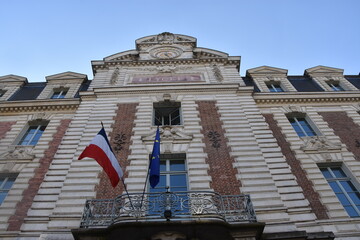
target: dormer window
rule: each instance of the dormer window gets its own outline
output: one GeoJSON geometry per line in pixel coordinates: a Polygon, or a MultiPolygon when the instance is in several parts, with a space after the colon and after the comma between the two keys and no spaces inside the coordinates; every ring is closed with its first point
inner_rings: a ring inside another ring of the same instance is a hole
{"type": "Polygon", "coordinates": [[[0,97],[2,97],[4,95],[6,91],[1,89],[0,90],[0,97]]]}
{"type": "Polygon", "coordinates": [[[54,88],[54,91],[51,97],[51,99],[61,99],[65,98],[66,95],[68,91],[68,89],[57,89],[55,90],[54,88]]]}
{"type": "Polygon", "coordinates": [[[344,88],[341,87],[339,83],[335,82],[327,82],[327,83],[331,88],[333,91],[345,91],[344,88]]]}
{"type": "Polygon", "coordinates": [[[273,82],[269,82],[266,84],[270,92],[284,92],[284,91],[280,85],[280,83],[273,82]]]}
{"type": "Polygon", "coordinates": [[[180,125],[181,123],[181,115],[180,108],[181,104],[179,102],[163,101],[165,102],[154,103],[154,125],[158,126],[171,125],[180,125]]]}

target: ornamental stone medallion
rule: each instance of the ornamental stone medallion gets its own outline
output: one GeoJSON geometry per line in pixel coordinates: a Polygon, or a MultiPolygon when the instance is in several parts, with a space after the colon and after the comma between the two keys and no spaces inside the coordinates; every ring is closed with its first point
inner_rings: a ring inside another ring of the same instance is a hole
{"type": "Polygon", "coordinates": [[[171,59],[179,57],[183,52],[184,51],[180,48],[171,46],[167,46],[165,47],[158,47],[151,50],[150,51],[149,53],[151,57],[159,59],[171,59]]]}

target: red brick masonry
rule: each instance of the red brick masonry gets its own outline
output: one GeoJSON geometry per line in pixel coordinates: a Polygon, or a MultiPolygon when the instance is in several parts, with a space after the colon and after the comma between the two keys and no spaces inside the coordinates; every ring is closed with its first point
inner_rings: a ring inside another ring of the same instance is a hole
{"type": "Polygon", "coordinates": [[[210,166],[209,173],[212,178],[211,187],[218,193],[226,195],[235,195],[240,193],[241,182],[236,179],[237,170],[233,166],[234,158],[229,155],[230,149],[227,145],[228,140],[225,136],[225,132],[222,127],[222,123],[220,119],[220,115],[218,112],[215,101],[197,101],[202,127],[202,132],[204,135],[205,149],[204,149],[207,154],[207,162],[210,166]]]}
{"type": "Polygon", "coordinates": [[[8,131],[11,130],[12,125],[16,123],[17,122],[0,122],[0,140],[3,139],[8,131]]]}
{"type": "Polygon", "coordinates": [[[10,217],[8,223],[9,223],[7,231],[19,231],[21,226],[23,223],[28,211],[32,204],[34,198],[38,192],[41,184],[42,183],[51,163],[56,152],[69,125],[72,119],[63,119],[58,127],[56,132],[53,136],[53,139],[49,143],[48,149],[45,150],[44,155],[40,160],[39,167],[35,169],[34,177],[31,178],[28,183],[29,184],[28,188],[23,191],[21,201],[16,205],[16,209],[15,214],[10,217]]]}
{"type": "Polygon", "coordinates": [[[329,219],[325,206],[321,203],[319,194],[313,189],[313,183],[308,179],[305,171],[302,167],[300,161],[296,159],[295,155],[291,149],[289,144],[282,133],[280,128],[277,124],[277,121],[274,119],[272,114],[264,114],[265,119],[278,143],[285,158],[290,167],[292,172],[296,178],[299,185],[302,189],[305,197],[310,203],[310,207],[318,219],[329,219]]]}
{"type": "Polygon", "coordinates": [[[320,114],[327,123],[328,123],[329,127],[333,129],[335,134],[340,137],[342,143],[344,143],[349,151],[353,153],[357,161],[360,161],[360,126],[353,121],[345,112],[322,112],[320,114]]]}
{"type": "MultiPolygon", "coordinates": [[[[129,155],[132,153],[130,149],[131,143],[130,139],[133,134],[133,129],[136,111],[137,103],[130,103],[128,104],[118,104],[118,108],[116,114],[114,118],[115,122],[112,127],[112,131],[109,135],[110,139],[109,140],[111,144],[115,154],[124,172],[124,180],[129,174],[125,171],[129,163],[127,160],[129,155]]],[[[101,182],[96,186],[95,190],[97,194],[95,198],[102,199],[106,199],[113,198],[123,193],[124,189],[123,185],[121,181],[116,188],[112,187],[109,179],[104,171],[102,171],[99,176],[101,182]]]]}

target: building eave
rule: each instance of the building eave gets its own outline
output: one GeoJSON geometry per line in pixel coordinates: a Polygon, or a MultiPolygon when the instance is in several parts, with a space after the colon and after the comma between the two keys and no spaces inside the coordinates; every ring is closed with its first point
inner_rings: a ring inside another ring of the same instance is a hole
{"type": "Polygon", "coordinates": [[[360,101],[360,93],[356,91],[357,92],[349,91],[342,92],[331,92],[331,94],[328,92],[310,92],[312,93],[306,92],[307,93],[301,92],[293,92],[271,93],[254,93],[253,97],[256,103],[260,106],[276,105],[281,106],[279,105],[292,104],[308,104],[323,105],[329,103],[333,104],[336,103],[340,104],[345,103],[355,103],[360,101]]]}
{"type": "Polygon", "coordinates": [[[80,103],[80,99],[68,99],[54,100],[46,99],[44,100],[35,100],[13,101],[0,102],[0,114],[10,114],[26,112],[41,111],[75,111],[78,107],[80,103]]]}

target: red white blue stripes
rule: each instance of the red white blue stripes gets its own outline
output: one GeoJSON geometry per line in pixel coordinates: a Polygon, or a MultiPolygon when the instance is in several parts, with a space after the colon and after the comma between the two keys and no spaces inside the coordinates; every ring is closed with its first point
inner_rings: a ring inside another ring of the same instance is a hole
{"type": "Polygon", "coordinates": [[[113,187],[117,187],[116,186],[123,175],[123,172],[112,150],[106,135],[104,128],[103,127],[81,154],[78,159],[80,160],[86,157],[95,159],[104,170],[108,176],[110,180],[113,187]]]}

